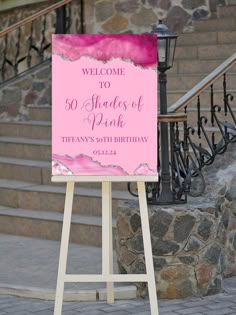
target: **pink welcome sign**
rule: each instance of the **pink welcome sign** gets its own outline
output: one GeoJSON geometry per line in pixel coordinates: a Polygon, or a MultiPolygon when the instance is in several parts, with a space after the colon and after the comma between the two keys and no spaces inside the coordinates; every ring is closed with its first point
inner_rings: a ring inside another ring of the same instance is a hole
{"type": "Polygon", "coordinates": [[[157,39],[155,35],[147,34],[139,35],[121,34],[111,35],[71,34],[69,35],[53,35],[52,78],[53,115],[52,120],[52,175],[59,175],[153,175],[157,175],[157,39]]]}

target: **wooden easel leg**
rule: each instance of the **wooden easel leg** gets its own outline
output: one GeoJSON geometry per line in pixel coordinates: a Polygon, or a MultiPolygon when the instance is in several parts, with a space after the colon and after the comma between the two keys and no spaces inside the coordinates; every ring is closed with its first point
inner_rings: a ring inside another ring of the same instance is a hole
{"type": "Polygon", "coordinates": [[[145,189],[145,183],[143,182],[138,182],[138,190],[140,210],[142,228],[144,248],[144,253],[145,257],[146,267],[148,282],[149,300],[150,300],[151,315],[159,315],[157,299],[156,290],[156,286],[154,269],[152,251],[149,223],[149,221],[147,203],[145,189]]]}
{"type": "Polygon", "coordinates": [[[55,302],[54,315],[61,315],[62,313],[62,309],[64,290],[64,279],[66,272],[67,258],[70,232],[71,220],[73,200],[74,190],[74,182],[67,182],[67,185],[65,201],[64,214],[62,232],[60,252],[59,265],[58,271],[57,286],[56,291],[55,302]]]}
{"type": "MultiPolygon", "coordinates": [[[[111,182],[102,182],[102,275],[109,275],[113,274],[113,247],[112,224],[112,197],[111,182]]],[[[111,304],[114,303],[114,287],[112,282],[107,282],[107,303],[111,304]]]]}

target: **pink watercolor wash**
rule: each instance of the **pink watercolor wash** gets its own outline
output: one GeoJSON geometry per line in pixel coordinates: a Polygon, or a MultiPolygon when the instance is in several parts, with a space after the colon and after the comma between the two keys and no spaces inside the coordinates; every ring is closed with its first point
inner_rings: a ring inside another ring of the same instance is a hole
{"type": "Polygon", "coordinates": [[[157,59],[156,36],[148,34],[142,35],[53,35],[53,62],[52,73],[53,77],[52,86],[53,107],[52,126],[52,175],[117,175],[121,176],[134,175],[157,175],[157,82],[156,65],[157,59]]]}
{"type": "MultiPolygon", "coordinates": [[[[97,161],[93,161],[91,157],[88,157],[82,154],[74,158],[67,156],[61,156],[53,155],[53,162],[57,161],[57,165],[55,162],[53,169],[53,174],[51,175],[57,175],[61,173],[62,170],[63,174],[63,175],[80,174],[90,174],[90,173],[98,175],[104,175],[104,167],[97,161]]],[[[105,166],[106,171],[105,172],[110,175],[127,175],[127,173],[119,167],[115,167],[111,165],[106,165],[108,166],[105,166]]]]}
{"type": "Polygon", "coordinates": [[[157,66],[157,39],[156,35],[146,34],[80,34],[62,34],[56,35],[52,35],[52,49],[53,53],[62,56],[71,60],[76,60],[84,56],[89,56],[102,61],[107,61],[114,57],[117,58],[126,59],[132,61],[135,65],[139,65],[143,67],[157,66]]]}

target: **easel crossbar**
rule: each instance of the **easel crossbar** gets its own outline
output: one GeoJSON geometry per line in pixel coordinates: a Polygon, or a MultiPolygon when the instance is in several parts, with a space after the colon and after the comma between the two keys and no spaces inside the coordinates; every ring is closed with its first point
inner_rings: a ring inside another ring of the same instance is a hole
{"type": "Polygon", "coordinates": [[[145,274],[129,275],[131,274],[107,275],[95,275],[97,274],[90,275],[92,274],[86,275],[77,275],[69,274],[71,275],[66,274],[64,280],[66,282],[147,282],[149,277],[145,274]]]}

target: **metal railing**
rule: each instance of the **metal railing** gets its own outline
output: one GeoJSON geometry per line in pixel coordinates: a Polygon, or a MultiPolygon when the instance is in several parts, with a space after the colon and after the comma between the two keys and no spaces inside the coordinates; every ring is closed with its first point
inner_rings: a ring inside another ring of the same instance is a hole
{"type": "MultiPolygon", "coordinates": [[[[236,120],[235,111],[233,105],[234,97],[233,93],[236,92],[236,71],[233,73],[230,72],[236,63],[236,53],[235,53],[225,61],[170,107],[169,106],[167,115],[160,115],[158,118],[158,125],[163,121],[168,123],[169,128],[171,187],[173,195],[173,203],[179,203],[186,202],[188,194],[195,197],[202,195],[205,190],[205,183],[202,168],[213,163],[217,155],[222,154],[227,150],[229,144],[236,142],[236,120]]],[[[157,183],[146,183],[146,191],[149,204],[157,203],[161,188],[161,180],[157,183]]],[[[135,189],[130,184],[128,188],[132,195],[136,195],[135,189]]],[[[161,166],[159,159],[158,164],[158,169],[160,174],[161,166]]],[[[162,148],[158,147],[158,157],[161,149],[162,148]]]]}
{"type": "Polygon", "coordinates": [[[54,33],[73,33],[78,32],[83,33],[83,1],[73,0],[64,0],[56,3],[24,19],[0,32],[0,84],[14,77],[51,58],[51,35],[54,33]],[[73,20],[72,17],[72,9],[73,11],[73,20]]]}
{"type": "Polygon", "coordinates": [[[180,111],[186,106],[195,98],[198,96],[205,90],[210,86],[214,84],[214,82],[224,74],[231,68],[236,64],[236,53],[235,53],[226,60],[207,76],[202,80],[194,87],[190,90],[182,97],[172,105],[168,108],[168,112],[171,113],[178,112],[180,111]]]}
{"type": "Polygon", "coordinates": [[[187,133],[187,139],[188,145],[192,152],[192,156],[197,166],[200,171],[205,166],[213,163],[215,159],[216,155],[224,153],[230,143],[236,142],[236,117],[233,108],[234,93],[236,90],[236,82],[233,81],[234,76],[226,71],[230,70],[236,63],[236,53],[235,53],[219,66],[204,79],[200,82],[192,89],[168,109],[169,113],[178,112],[184,109],[187,114],[190,103],[195,100],[196,108],[196,127],[188,126],[187,133]],[[203,95],[208,90],[209,99],[209,104],[201,100],[203,95]],[[215,89],[219,89],[221,86],[221,92],[216,102],[215,100],[215,89]],[[204,112],[208,109],[209,113],[208,118],[204,112]],[[228,87],[229,83],[229,78],[231,87],[228,87]],[[209,108],[205,108],[207,104],[209,108]]]}
{"type": "MultiPolygon", "coordinates": [[[[176,137],[176,132],[170,130],[171,137],[175,136],[176,141],[172,146],[172,150],[178,150],[184,153],[183,146],[187,146],[187,153],[185,173],[191,175],[184,178],[177,171],[177,178],[172,178],[174,185],[181,186],[178,184],[182,177],[181,187],[183,188],[183,193],[188,192],[193,196],[197,196],[202,195],[205,189],[205,181],[202,172],[202,168],[213,163],[217,155],[222,154],[227,150],[229,144],[236,142],[236,118],[233,105],[234,97],[233,93],[236,92],[236,78],[235,73],[231,73],[230,71],[236,63],[236,52],[232,55],[176,102],[168,108],[169,115],[177,114],[182,111],[187,114],[190,113],[188,117],[188,124],[182,132],[182,137],[176,137]],[[191,118],[195,116],[195,120],[191,118]]],[[[172,162],[172,170],[176,168],[178,163],[174,156],[176,154],[172,152],[172,157],[176,160],[172,162]]]]}

